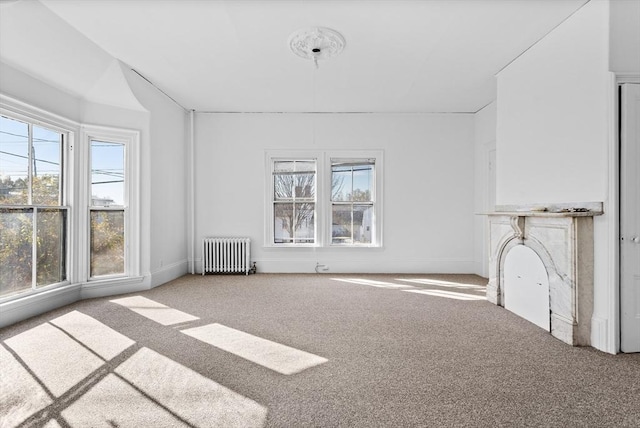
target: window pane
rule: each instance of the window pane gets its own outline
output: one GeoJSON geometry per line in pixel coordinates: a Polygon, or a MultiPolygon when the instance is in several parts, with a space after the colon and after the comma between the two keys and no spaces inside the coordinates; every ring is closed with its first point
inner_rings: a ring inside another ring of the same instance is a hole
{"type": "Polygon", "coordinates": [[[315,243],[315,203],[276,203],[274,206],[274,243],[315,243]]]}
{"type": "Polygon", "coordinates": [[[293,242],[293,235],[291,232],[291,227],[293,216],[293,203],[276,203],[274,206],[274,243],[289,243],[293,242]]]}
{"type": "Polygon", "coordinates": [[[26,123],[0,116],[0,204],[15,205],[29,205],[28,194],[29,147],[29,125],[26,123]]]}
{"type": "Polygon", "coordinates": [[[315,207],[315,203],[296,203],[294,206],[294,215],[293,219],[295,228],[294,231],[294,241],[300,243],[313,243],[315,234],[314,221],[315,207]]]}
{"type": "Polygon", "coordinates": [[[289,174],[278,174],[274,176],[274,196],[275,200],[291,200],[293,197],[293,175],[289,174]]]}
{"type": "Polygon", "coordinates": [[[36,252],[37,256],[37,266],[36,270],[37,274],[37,286],[43,286],[60,282],[66,279],[65,263],[66,241],[66,210],[47,209],[45,210],[38,210],[36,220],[37,247],[36,252]]]}
{"type": "Polygon", "coordinates": [[[353,244],[352,235],[352,216],[351,205],[332,205],[332,244],[353,244]]]}
{"type": "Polygon", "coordinates": [[[277,172],[293,172],[294,170],[294,161],[274,161],[274,171],[277,172]]]}
{"type": "Polygon", "coordinates": [[[93,140],[91,143],[91,166],[92,187],[91,185],[92,206],[125,206],[124,193],[124,182],[125,178],[124,171],[124,153],[125,145],[121,143],[106,142],[93,140]]]}
{"type": "Polygon", "coordinates": [[[32,203],[35,205],[61,205],[60,183],[61,177],[61,173],[60,156],[62,144],[62,134],[43,128],[37,126],[33,126],[33,150],[32,155],[34,160],[32,174],[32,203]]]}
{"type": "Polygon", "coordinates": [[[0,240],[1,244],[0,249],[0,296],[6,295],[32,288],[32,263],[33,217],[31,209],[0,209],[0,240]]]}
{"type": "Polygon", "coordinates": [[[295,161],[295,171],[302,172],[315,172],[315,161],[295,161]]]}
{"type": "Polygon", "coordinates": [[[124,211],[104,210],[105,211],[92,210],[90,215],[91,227],[90,233],[91,247],[90,275],[93,276],[124,274],[124,259],[125,253],[124,248],[124,211]]]}
{"type": "Polygon", "coordinates": [[[370,244],[372,241],[373,219],[373,207],[370,205],[353,205],[353,242],[361,244],[370,244]]]}
{"type": "Polygon", "coordinates": [[[315,161],[299,161],[274,161],[274,200],[290,200],[294,198],[298,199],[302,198],[311,200],[315,200],[315,182],[316,178],[315,165],[315,161]]]}
{"type": "Polygon", "coordinates": [[[293,176],[293,180],[295,192],[296,199],[302,198],[314,200],[315,198],[315,173],[311,174],[298,174],[293,176]]]}
{"type": "Polygon", "coordinates": [[[367,202],[372,201],[373,187],[373,165],[363,165],[359,166],[354,166],[353,171],[353,191],[351,200],[361,202],[367,202]]]}
{"type": "Polygon", "coordinates": [[[352,190],[352,174],[351,167],[332,166],[332,182],[331,201],[349,201],[352,190]]]}

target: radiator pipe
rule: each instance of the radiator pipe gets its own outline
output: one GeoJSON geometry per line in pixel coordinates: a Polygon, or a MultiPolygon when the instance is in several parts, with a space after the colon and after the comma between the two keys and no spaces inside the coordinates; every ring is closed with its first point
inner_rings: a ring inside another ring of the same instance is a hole
{"type": "Polygon", "coordinates": [[[189,193],[190,197],[189,206],[190,214],[189,212],[190,220],[190,241],[189,246],[190,252],[189,256],[190,270],[191,274],[195,274],[195,157],[194,153],[195,149],[195,139],[194,118],[195,110],[191,109],[189,113],[190,124],[189,141],[189,193]]]}

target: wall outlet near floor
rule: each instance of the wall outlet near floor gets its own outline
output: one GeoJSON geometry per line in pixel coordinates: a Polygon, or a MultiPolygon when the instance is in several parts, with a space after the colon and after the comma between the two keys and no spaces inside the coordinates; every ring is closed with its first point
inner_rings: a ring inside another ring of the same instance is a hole
{"type": "Polygon", "coordinates": [[[321,265],[318,261],[315,268],[316,273],[326,272],[330,270],[329,269],[328,265],[322,264],[321,265]]]}

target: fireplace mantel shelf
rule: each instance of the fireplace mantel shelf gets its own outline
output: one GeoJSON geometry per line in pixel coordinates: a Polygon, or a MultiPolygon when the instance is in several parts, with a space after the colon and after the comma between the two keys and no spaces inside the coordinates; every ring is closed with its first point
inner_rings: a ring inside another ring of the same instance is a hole
{"type": "Polygon", "coordinates": [[[603,211],[528,211],[499,211],[480,213],[480,215],[495,216],[524,217],[590,217],[602,215],[603,211]]]}
{"type": "Polygon", "coordinates": [[[591,217],[598,216],[603,214],[603,202],[573,202],[571,203],[547,203],[533,204],[511,205],[497,205],[494,211],[482,213],[479,215],[496,216],[523,217],[583,217],[591,217]]]}

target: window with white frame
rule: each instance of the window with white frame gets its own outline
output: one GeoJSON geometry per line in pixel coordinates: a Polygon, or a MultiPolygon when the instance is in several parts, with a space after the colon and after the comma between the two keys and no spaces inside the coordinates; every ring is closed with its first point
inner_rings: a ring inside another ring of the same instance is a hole
{"type": "Polygon", "coordinates": [[[374,242],[375,232],[375,173],[376,159],[337,159],[331,158],[331,245],[369,245],[374,242]]]}
{"type": "Polygon", "coordinates": [[[267,183],[265,242],[267,246],[281,247],[311,246],[356,247],[378,247],[382,245],[381,194],[381,177],[382,151],[335,152],[331,151],[307,152],[268,151],[266,155],[267,183]]]}
{"type": "Polygon", "coordinates": [[[80,124],[0,94],[0,301],[7,301],[72,283],[138,276],[140,271],[139,182],[139,131],[80,124]]]}
{"type": "Polygon", "coordinates": [[[136,256],[138,243],[134,232],[138,230],[135,212],[137,205],[137,182],[133,173],[137,150],[138,134],[133,132],[99,128],[86,129],[85,137],[88,145],[88,157],[90,167],[88,189],[89,206],[88,211],[88,277],[92,280],[113,277],[136,275],[138,263],[136,256]]]}
{"type": "Polygon", "coordinates": [[[274,159],[272,163],[273,243],[278,244],[314,244],[316,240],[315,218],[316,214],[316,161],[312,159],[301,160],[297,159],[274,159]]]}
{"type": "Polygon", "coordinates": [[[68,228],[69,208],[66,204],[65,183],[66,176],[65,153],[69,131],[52,124],[34,120],[26,116],[3,114],[0,119],[0,298],[20,293],[37,290],[50,285],[65,282],[68,274],[68,228]]]}

